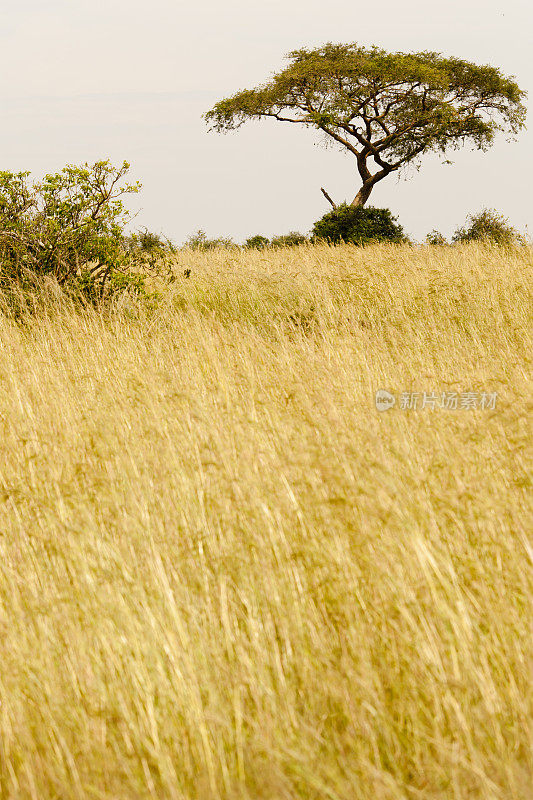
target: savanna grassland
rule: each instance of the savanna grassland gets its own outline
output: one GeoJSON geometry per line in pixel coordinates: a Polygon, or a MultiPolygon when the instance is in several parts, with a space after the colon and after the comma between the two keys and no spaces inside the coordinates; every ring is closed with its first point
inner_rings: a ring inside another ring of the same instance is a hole
{"type": "Polygon", "coordinates": [[[317,245],[270,251],[179,252],[175,279],[155,302],[119,301],[111,311],[80,310],[54,294],[32,315],[18,321],[0,313],[0,797],[12,800],[297,800],[525,800],[532,796],[532,549],[530,419],[532,248],[471,245],[440,247],[317,245]],[[497,392],[496,408],[375,409],[375,391],[381,388],[395,392],[497,392]]]}

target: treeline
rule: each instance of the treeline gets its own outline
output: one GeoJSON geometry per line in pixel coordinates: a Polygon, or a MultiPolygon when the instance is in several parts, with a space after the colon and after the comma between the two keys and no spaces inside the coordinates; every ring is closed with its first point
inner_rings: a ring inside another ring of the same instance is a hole
{"type": "MultiPolygon", "coordinates": [[[[126,162],[117,168],[107,160],[91,165],[65,167],[60,173],[47,175],[41,181],[31,182],[28,172],[14,173],[0,170],[0,299],[17,296],[41,284],[43,279],[51,279],[64,289],[84,301],[98,304],[121,292],[146,295],[145,278],[151,274],[172,278],[178,247],[168,239],[145,229],[132,233],[127,232],[132,220],[123,203],[125,197],[140,190],[141,184],[125,182],[130,165],[126,162]]],[[[262,235],[251,236],[240,246],[228,238],[210,239],[201,229],[186,241],[182,248],[192,250],[209,250],[217,247],[259,249],[289,247],[318,242],[340,243],[345,242],[361,246],[372,242],[411,243],[397,219],[389,209],[342,205],[335,208],[316,222],[308,236],[294,231],[270,239],[262,235]]],[[[496,211],[486,209],[470,218],[452,236],[452,243],[479,240],[487,240],[506,245],[525,242],[519,233],[496,211]]],[[[428,245],[447,245],[445,237],[435,229],[425,238],[428,245]]]]}
{"type": "MultiPolygon", "coordinates": [[[[295,231],[269,239],[265,236],[259,234],[249,237],[241,246],[229,238],[209,238],[203,229],[198,231],[185,242],[184,248],[195,250],[209,250],[219,247],[256,249],[277,248],[326,241],[333,244],[344,242],[359,245],[382,242],[413,244],[389,209],[371,207],[354,207],[343,204],[327,214],[315,223],[309,236],[295,231]]],[[[433,245],[444,245],[474,241],[489,241],[501,245],[524,244],[526,240],[509,222],[504,216],[493,209],[484,209],[480,212],[468,216],[463,226],[456,229],[449,242],[440,231],[435,229],[429,232],[424,240],[424,244],[433,245]]]]}

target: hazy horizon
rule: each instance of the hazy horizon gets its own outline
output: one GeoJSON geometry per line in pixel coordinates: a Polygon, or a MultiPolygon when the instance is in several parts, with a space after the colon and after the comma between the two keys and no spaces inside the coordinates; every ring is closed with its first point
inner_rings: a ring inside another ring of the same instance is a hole
{"type": "MultiPolygon", "coordinates": [[[[315,47],[329,41],[377,45],[391,51],[431,50],[498,67],[531,94],[533,71],[529,50],[529,35],[533,14],[525,2],[509,2],[503,12],[493,3],[451,3],[426,18],[423,3],[410,1],[400,8],[387,1],[376,19],[359,20],[360,12],[350,4],[333,0],[325,13],[321,3],[271,0],[257,9],[237,0],[219,6],[211,0],[181,11],[169,0],[155,0],[147,17],[144,3],[117,0],[106,3],[26,0],[0,12],[3,69],[0,78],[3,117],[0,170],[30,170],[36,177],[69,164],[102,159],[131,162],[131,177],[144,183],[142,192],[129,206],[138,213],[134,225],[161,232],[180,243],[201,227],[211,237],[228,236],[239,242],[256,233],[270,236],[296,230],[306,233],[329,208],[319,189],[323,185],[337,202],[351,201],[360,184],[352,158],[334,149],[325,149],[314,131],[269,120],[249,124],[229,135],[210,133],[202,115],[220,99],[263,82],[285,65],[284,54],[300,46],[315,47]]],[[[373,192],[368,204],[389,207],[410,235],[419,241],[434,227],[449,236],[468,216],[484,207],[496,208],[523,232],[531,219],[532,133],[526,129],[510,144],[501,136],[487,153],[463,148],[447,155],[455,164],[441,167],[443,157],[425,156],[419,172],[412,169],[407,180],[385,179],[373,192]]]]}

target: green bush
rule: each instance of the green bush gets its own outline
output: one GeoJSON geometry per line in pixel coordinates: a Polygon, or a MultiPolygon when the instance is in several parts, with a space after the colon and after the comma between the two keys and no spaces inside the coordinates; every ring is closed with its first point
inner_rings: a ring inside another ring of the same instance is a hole
{"type": "Polygon", "coordinates": [[[285,247],[301,245],[307,242],[308,240],[306,236],[296,231],[292,231],[287,234],[278,236],[273,238],[269,244],[273,247],[285,247]]]}
{"type": "Polygon", "coordinates": [[[4,295],[27,289],[35,290],[43,279],[53,279],[62,287],[93,302],[98,302],[118,291],[131,291],[138,294],[145,290],[139,268],[146,265],[147,259],[136,258],[129,245],[124,230],[130,218],[122,203],[123,196],[140,191],[140,184],[122,184],[130,165],[126,161],[119,167],[112,166],[109,161],[100,161],[91,166],[67,166],[60,173],[46,175],[42,181],[31,183],[28,172],[13,173],[5,171],[0,172],[0,290],[4,295]]]}
{"type": "MultiPolygon", "coordinates": [[[[130,262],[136,265],[143,274],[155,273],[171,280],[176,279],[173,275],[172,266],[176,262],[177,247],[168,239],[145,228],[126,237],[126,244],[130,262]]],[[[119,285],[116,281],[115,286],[119,285]]]]}
{"type": "Polygon", "coordinates": [[[435,229],[434,229],[428,233],[425,239],[425,243],[431,245],[444,245],[448,244],[447,240],[441,232],[435,229]]]}
{"type": "Polygon", "coordinates": [[[238,246],[233,242],[231,238],[224,238],[208,239],[206,232],[200,229],[189,237],[185,243],[183,248],[194,250],[207,251],[217,247],[234,248],[238,246]]]}
{"type": "Polygon", "coordinates": [[[389,209],[369,207],[354,207],[343,204],[325,215],[313,225],[312,235],[314,240],[326,240],[332,243],[346,242],[359,245],[363,245],[370,242],[387,241],[398,243],[408,241],[401,225],[397,224],[389,209]]]}
{"type": "Polygon", "coordinates": [[[469,215],[464,227],[457,229],[452,238],[452,242],[486,241],[504,245],[525,243],[523,237],[511,226],[509,222],[504,216],[493,209],[484,209],[476,215],[469,215]]]}
{"type": "Polygon", "coordinates": [[[135,254],[142,253],[146,255],[153,255],[162,256],[172,254],[176,254],[177,249],[173,243],[167,238],[150,231],[146,227],[127,237],[127,244],[130,252],[135,254]]]}
{"type": "Polygon", "coordinates": [[[244,242],[244,247],[252,249],[264,249],[270,245],[270,241],[267,237],[260,235],[256,235],[251,237],[244,242]]]}

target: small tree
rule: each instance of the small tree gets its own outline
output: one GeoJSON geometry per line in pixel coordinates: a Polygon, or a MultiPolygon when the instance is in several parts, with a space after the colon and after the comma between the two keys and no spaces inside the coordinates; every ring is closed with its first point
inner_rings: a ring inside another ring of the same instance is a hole
{"type": "Polygon", "coordinates": [[[269,246],[270,241],[267,237],[260,235],[256,235],[251,237],[244,242],[244,247],[252,249],[263,249],[269,246]]]}
{"type": "Polygon", "coordinates": [[[315,240],[326,240],[332,243],[346,242],[359,245],[363,245],[371,242],[388,241],[395,243],[408,242],[402,227],[392,215],[389,209],[369,207],[355,207],[344,204],[325,215],[314,224],[312,233],[315,240]]]}
{"type": "Polygon", "coordinates": [[[145,227],[127,238],[128,245],[131,252],[142,253],[147,255],[156,254],[167,254],[171,253],[175,254],[177,250],[171,240],[159,234],[150,231],[145,227]]]}
{"type": "Polygon", "coordinates": [[[308,241],[305,235],[295,231],[292,231],[287,234],[273,237],[270,243],[272,247],[285,247],[301,245],[308,241]]]}
{"type": "Polygon", "coordinates": [[[4,289],[46,276],[54,277],[61,286],[78,287],[87,297],[102,299],[107,290],[115,288],[141,290],[142,278],[135,271],[123,229],[130,218],[122,203],[123,196],[140,191],[140,184],[122,184],[130,165],[126,161],[119,167],[112,166],[109,161],[100,161],[91,166],[67,166],[60,173],[46,175],[42,181],[31,184],[28,172],[0,172],[0,287],[4,289]]]}
{"type": "Polygon", "coordinates": [[[290,65],[261,87],[242,91],[217,103],[204,117],[216,131],[228,131],[238,128],[247,120],[267,117],[316,129],[329,141],[354,157],[362,185],[352,201],[353,206],[365,205],[375,185],[389,175],[418,162],[422,155],[432,152],[443,152],[470,142],[478,149],[487,150],[500,130],[514,135],[524,126],[525,108],[521,102],[525,95],[516,83],[492,66],[480,66],[455,58],[447,58],[433,52],[391,54],[376,47],[368,49],[354,44],[329,44],[314,50],[300,49],[289,53],[290,65]],[[371,173],[372,161],[377,169],[371,173]]]}
{"type": "Polygon", "coordinates": [[[445,237],[440,231],[434,229],[428,233],[425,239],[425,243],[431,245],[440,246],[445,245],[448,243],[445,237]]]}
{"type": "Polygon", "coordinates": [[[516,244],[523,243],[524,239],[511,225],[505,217],[493,209],[484,209],[477,214],[468,216],[465,226],[457,229],[452,238],[452,242],[490,241],[499,244],[516,244]]]}
{"type": "Polygon", "coordinates": [[[190,235],[184,245],[187,249],[204,251],[213,249],[219,247],[233,248],[238,246],[229,238],[223,238],[209,239],[205,231],[200,229],[195,233],[190,235]]]}

